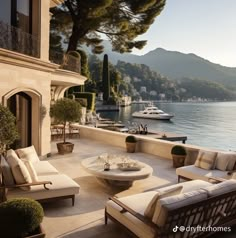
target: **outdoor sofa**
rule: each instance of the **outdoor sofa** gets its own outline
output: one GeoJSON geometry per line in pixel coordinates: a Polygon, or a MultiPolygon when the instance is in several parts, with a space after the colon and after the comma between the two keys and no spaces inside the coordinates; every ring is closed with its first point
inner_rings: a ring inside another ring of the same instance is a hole
{"type": "Polygon", "coordinates": [[[209,181],[209,179],[213,179],[214,178],[220,180],[228,179],[233,178],[236,166],[236,153],[234,152],[220,152],[214,151],[200,150],[194,160],[195,162],[191,165],[180,167],[176,169],[176,173],[178,177],[178,182],[180,182],[180,179],[189,180],[200,179],[205,181],[209,181]]]}
{"type": "Polygon", "coordinates": [[[206,237],[212,235],[219,229],[224,229],[229,232],[228,226],[234,225],[236,221],[236,180],[231,179],[217,184],[212,184],[208,182],[200,180],[189,181],[159,189],[155,191],[151,191],[120,198],[113,197],[105,204],[105,224],[107,224],[109,219],[118,224],[133,236],[141,238],[168,237],[175,238],[186,237],[206,237]],[[206,230],[202,230],[198,227],[213,227],[206,230]]]}
{"type": "Polygon", "coordinates": [[[72,205],[74,205],[75,195],[79,193],[80,186],[68,176],[64,174],[59,173],[56,168],[51,165],[48,161],[40,161],[35,150],[33,146],[25,148],[16,150],[18,151],[11,150],[7,151],[7,155],[6,158],[1,157],[1,173],[2,177],[1,182],[1,200],[6,200],[11,198],[22,197],[32,198],[41,202],[54,201],[58,199],[72,198],[72,205]]]}

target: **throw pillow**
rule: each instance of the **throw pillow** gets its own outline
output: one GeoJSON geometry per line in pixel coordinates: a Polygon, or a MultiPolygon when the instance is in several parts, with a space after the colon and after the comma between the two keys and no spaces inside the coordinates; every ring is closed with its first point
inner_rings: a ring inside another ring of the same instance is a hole
{"type": "Polygon", "coordinates": [[[17,149],[17,154],[18,154],[20,159],[22,159],[30,161],[33,163],[39,162],[40,161],[36,151],[35,150],[34,146],[32,146],[28,147],[19,149],[17,149]]]}
{"type": "Polygon", "coordinates": [[[6,159],[11,168],[17,165],[20,159],[19,158],[15,152],[15,151],[11,149],[7,151],[7,154],[6,159]]]}
{"type": "Polygon", "coordinates": [[[234,152],[219,152],[217,157],[220,156],[224,156],[222,157],[226,156],[230,159],[229,160],[226,170],[228,171],[230,171],[234,170],[234,168],[236,161],[236,153],[234,152]]]}
{"type": "Polygon", "coordinates": [[[152,199],[148,205],[144,212],[144,216],[149,217],[147,218],[152,219],[155,211],[157,201],[162,198],[163,198],[175,195],[180,194],[183,187],[184,186],[178,186],[164,191],[162,192],[157,192],[157,193],[152,199]]]}
{"type": "Polygon", "coordinates": [[[218,152],[216,159],[216,164],[215,168],[223,171],[229,171],[233,170],[234,165],[236,160],[236,153],[220,152],[218,152]]]}
{"type": "Polygon", "coordinates": [[[4,183],[6,186],[10,186],[15,184],[14,178],[9,164],[7,162],[4,157],[1,157],[1,166],[4,182],[4,183]]]}
{"type": "MultiPolygon", "coordinates": [[[[18,184],[31,183],[32,181],[32,180],[28,171],[26,167],[23,162],[24,161],[19,160],[17,164],[12,167],[11,168],[14,178],[16,182],[16,184],[18,184]]],[[[21,187],[21,189],[26,190],[30,190],[30,187],[21,187]]]]}
{"type": "Polygon", "coordinates": [[[185,166],[189,165],[193,165],[195,162],[198,156],[199,150],[192,150],[188,149],[187,152],[187,153],[184,163],[185,166]]]}
{"type": "Polygon", "coordinates": [[[194,165],[197,167],[198,167],[208,170],[212,169],[215,163],[216,155],[217,157],[217,152],[206,151],[200,150],[196,161],[194,165]]]}
{"type": "Polygon", "coordinates": [[[21,160],[25,163],[24,164],[26,167],[30,175],[32,182],[36,182],[38,181],[38,177],[35,169],[33,166],[32,162],[27,160],[21,160]]]}

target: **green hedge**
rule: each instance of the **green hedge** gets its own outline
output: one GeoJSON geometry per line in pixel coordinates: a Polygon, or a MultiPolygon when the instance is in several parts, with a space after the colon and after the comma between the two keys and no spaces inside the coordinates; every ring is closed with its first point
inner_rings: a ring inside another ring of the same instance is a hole
{"type": "Polygon", "coordinates": [[[95,93],[85,92],[78,92],[74,93],[76,99],[79,98],[84,99],[82,98],[87,99],[87,109],[93,111],[95,110],[95,99],[96,95],[95,93]]]}

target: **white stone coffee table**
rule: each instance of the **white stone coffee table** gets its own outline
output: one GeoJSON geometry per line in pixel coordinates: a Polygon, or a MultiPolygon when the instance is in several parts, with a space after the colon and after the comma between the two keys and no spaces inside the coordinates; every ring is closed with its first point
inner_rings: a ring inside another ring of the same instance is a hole
{"type": "Polygon", "coordinates": [[[82,167],[89,173],[92,174],[97,177],[100,181],[104,182],[109,185],[116,186],[128,187],[132,186],[133,182],[133,181],[138,180],[144,179],[152,175],[153,169],[148,165],[144,163],[138,162],[140,161],[137,162],[141,169],[137,171],[128,171],[126,170],[124,171],[118,168],[117,164],[113,161],[111,164],[110,170],[108,171],[104,171],[104,165],[105,164],[100,162],[97,155],[96,157],[93,157],[85,159],[81,162],[82,167]]]}

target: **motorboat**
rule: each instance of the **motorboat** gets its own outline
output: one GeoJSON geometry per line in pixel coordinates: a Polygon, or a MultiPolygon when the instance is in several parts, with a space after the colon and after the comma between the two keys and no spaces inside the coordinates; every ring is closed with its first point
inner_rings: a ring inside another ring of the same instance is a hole
{"type": "Polygon", "coordinates": [[[132,117],[141,118],[151,119],[162,120],[169,120],[175,116],[172,114],[165,113],[165,112],[161,110],[157,107],[153,105],[149,105],[142,111],[134,112],[132,115],[132,117]]]}

